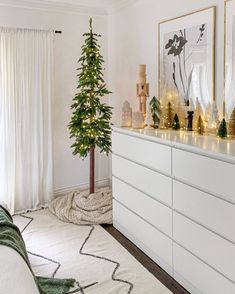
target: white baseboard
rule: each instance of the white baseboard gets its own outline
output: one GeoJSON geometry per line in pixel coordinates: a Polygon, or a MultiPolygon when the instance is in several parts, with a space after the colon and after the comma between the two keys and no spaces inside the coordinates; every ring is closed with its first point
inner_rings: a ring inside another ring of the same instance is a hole
{"type": "MultiPolygon", "coordinates": [[[[84,183],[82,184],[76,185],[74,186],[66,187],[54,190],[54,194],[53,192],[55,198],[61,196],[63,196],[73,191],[80,189],[87,189],[89,187],[89,183],[84,183]]],[[[110,186],[110,180],[108,177],[107,179],[97,180],[95,183],[96,187],[99,187],[110,186]]]]}

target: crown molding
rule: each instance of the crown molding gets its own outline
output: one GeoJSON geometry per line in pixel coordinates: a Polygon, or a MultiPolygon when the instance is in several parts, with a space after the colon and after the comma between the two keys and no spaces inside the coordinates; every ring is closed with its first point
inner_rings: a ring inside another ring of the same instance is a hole
{"type": "Polygon", "coordinates": [[[11,7],[38,10],[42,10],[51,12],[66,13],[79,14],[108,15],[108,8],[104,7],[94,7],[76,4],[69,4],[58,2],[47,1],[33,0],[20,0],[22,1],[14,0],[0,0],[0,7],[11,7]]]}
{"type": "Polygon", "coordinates": [[[100,7],[101,6],[89,6],[69,3],[58,2],[46,0],[42,1],[38,0],[0,0],[0,7],[11,7],[38,10],[42,10],[46,11],[62,13],[82,14],[105,15],[113,14],[126,7],[133,4],[139,0],[119,0],[114,4],[112,4],[100,7]]]}
{"type": "Polygon", "coordinates": [[[140,0],[119,0],[116,4],[109,6],[107,11],[109,15],[110,14],[114,14],[120,10],[124,9],[124,8],[132,5],[139,1],[140,0]]]}

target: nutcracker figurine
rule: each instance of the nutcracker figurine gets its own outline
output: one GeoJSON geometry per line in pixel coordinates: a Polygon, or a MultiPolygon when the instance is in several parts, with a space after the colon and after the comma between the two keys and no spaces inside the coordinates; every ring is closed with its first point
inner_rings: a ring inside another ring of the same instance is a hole
{"type": "Polygon", "coordinates": [[[139,67],[139,82],[137,85],[137,95],[139,98],[139,111],[145,115],[146,115],[146,105],[147,97],[149,97],[149,83],[146,83],[146,65],[144,64],[140,64],[139,67]]]}

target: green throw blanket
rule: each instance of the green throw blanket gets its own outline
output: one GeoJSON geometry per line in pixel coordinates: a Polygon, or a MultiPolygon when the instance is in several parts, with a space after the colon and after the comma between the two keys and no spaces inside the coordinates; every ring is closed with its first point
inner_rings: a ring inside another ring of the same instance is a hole
{"type": "Polygon", "coordinates": [[[68,292],[70,288],[74,286],[76,280],[70,279],[60,279],[50,278],[36,277],[33,272],[30,264],[26,249],[25,244],[20,231],[18,227],[14,224],[11,216],[7,210],[0,206],[0,245],[8,246],[18,252],[25,261],[31,271],[39,290],[40,294],[64,294],[68,292]]]}

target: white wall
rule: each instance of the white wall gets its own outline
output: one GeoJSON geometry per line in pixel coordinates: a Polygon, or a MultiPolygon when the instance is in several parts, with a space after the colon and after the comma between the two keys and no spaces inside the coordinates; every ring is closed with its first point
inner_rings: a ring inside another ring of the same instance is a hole
{"type": "MultiPolygon", "coordinates": [[[[121,107],[124,100],[129,100],[136,111],[138,107],[138,101],[136,95],[136,84],[138,80],[138,64],[147,63],[148,80],[151,88],[151,95],[157,95],[157,84],[158,76],[157,59],[158,55],[157,48],[157,26],[159,22],[217,4],[216,72],[216,96],[220,110],[222,109],[223,75],[223,0],[130,0],[131,5],[123,8],[109,16],[93,16],[95,29],[102,34],[101,45],[108,69],[109,87],[113,93],[110,97],[110,103],[114,108],[113,122],[120,125],[121,107]]],[[[70,106],[77,86],[76,69],[82,43],[82,35],[88,28],[89,16],[84,14],[54,13],[50,11],[16,8],[0,7],[0,26],[35,28],[44,29],[57,29],[63,31],[62,35],[55,35],[55,94],[53,102],[54,161],[54,190],[58,190],[87,183],[89,174],[89,160],[82,161],[78,157],[74,157],[70,148],[71,142],[67,129],[71,114],[70,106]]],[[[109,175],[109,166],[107,157],[98,155],[96,175],[98,180],[107,179],[109,175]]]]}
{"type": "Polygon", "coordinates": [[[223,73],[223,67],[224,25],[223,12],[224,14],[223,0],[137,0],[135,1],[130,1],[131,5],[120,10],[109,17],[109,74],[110,85],[114,93],[113,97],[110,100],[111,105],[115,107],[114,116],[114,123],[118,125],[120,124],[122,104],[124,100],[130,101],[135,111],[138,111],[138,101],[136,95],[136,84],[138,81],[138,64],[144,63],[147,64],[147,73],[150,86],[151,96],[157,95],[158,67],[157,63],[158,55],[158,23],[162,21],[215,5],[217,6],[217,24],[216,47],[216,80],[215,84],[216,90],[216,97],[220,111],[222,111],[223,73]]]}
{"type": "MultiPolygon", "coordinates": [[[[44,29],[55,29],[63,31],[62,35],[55,35],[55,93],[53,101],[53,132],[54,154],[54,188],[57,192],[62,189],[88,183],[89,175],[89,159],[83,161],[78,158],[73,156],[70,147],[72,142],[69,138],[69,134],[67,130],[67,126],[70,120],[71,114],[70,106],[76,90],[77,84],[76,70],[77,66],[77,61],[80,56],[80,48],[83,41],[82,34],[88,30],[90,16],[79,14],[54,13],[47,11],[28,9],[4,7],[0,7],[0,26],[17,27],[44,29]]],[[[107,61],[107,17],[103,16],[93,16],[95,30],[103,35],[101,43],[104,57],[107,61]]],[[[108,159],[104,156],[99,156],[97,163],[96,176],[98,180],[108,179],[109,175],[108,159]]]]}

